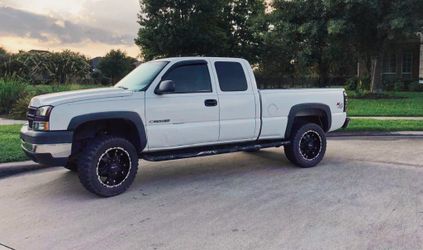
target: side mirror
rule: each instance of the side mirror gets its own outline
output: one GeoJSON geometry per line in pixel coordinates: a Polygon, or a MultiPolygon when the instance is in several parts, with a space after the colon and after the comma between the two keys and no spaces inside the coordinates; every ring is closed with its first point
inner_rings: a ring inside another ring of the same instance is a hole
{"type": "Polygon", "coordinates": [[[158,86],[155,90],[155,94],[160,95],[168,93],[174,93],[175,91],[175,82],[171,80],[163,80],[165,81],[161,81],[158,86]]]}

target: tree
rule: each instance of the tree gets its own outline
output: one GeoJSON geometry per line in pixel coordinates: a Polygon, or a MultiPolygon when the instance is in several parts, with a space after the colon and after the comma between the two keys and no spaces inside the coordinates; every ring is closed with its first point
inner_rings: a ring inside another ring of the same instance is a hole
{"type": "Polygon", "coordinates": [[[266,52],[263,57],[263,63],[262,68],[275,68],[276,72],[279,68],[279,74],[298,76],[318,77],[318,85],[322,87],[328,84],[329,76],[335,74],[339,74],[344,69],[346,64],[351,63],[352,55],[346,55],[350,52],[350,47],[342,37],[345,31],[343,24],[336,19],[337,11],[337,6],[323,0],[298,0],[294,1],[282,0],[275,0],[272,4],[273,10],[269,15],[270,29],[265,39],[266,45],[266,52]]]}
{"type": "Polygon", "coordinates": [[[345,23],[346,37],[350,42],[357,52],[358,55],[364,62],[366,57],[371,59],[371,92],[377,92],[383,89],[382,84],[381,73],[383,56],[392,41],[397,40],[408,39],[415,36],[417,32],[422,30],[423,24],[423,1],[419,0],[358,0],[354,1],[348,0],[327,0],[333,5],[338,6],[337,16],[339,21],[345,23]]]}
{"type": "Polygon", "coordinates": [[[0,77],[4,76],[5,74],[5,69],[6,65],[5,65],[7,61],[9,56],[7,52],[4,48],[0,47],[0,77]]]}
{"type": "Polygon", "coordinates": [[[8,54],[6,50],[4,48],[0,47],[0,57],[6,56],[8,54]]]}
{"type": "Polygon", "coordinates": [[[90,66],[88,62],[88,58],[76,52],[73,52],[69,50],[63,50],[65,51],[52,53],[48,55],[50,62],[50,72],[55,82],[62,84],[66,83],[70,78],[84,78],[88,77],[90,70],[90,66]]]}
{"type": "Polygon", "coordinates": [[[62,84],[72,80],[77,81],[86,78],[89,74],[90,70],[90,66],[86,57],[78,53],[77,53],[66,50],[62,52],[53,52],[35,51],[29,52],[21,51],[17,53],[8,55],[7,56],[1,68],[2,69],[1,76],[13,76],[22,79],[31,83],[58,83],[62,84]]]}
{"type": "Polygon", "coordinates": [[[262,35],[257,29],[263,19],[264,13],[264,0],[218,0],[214,1],[202,0],[145,0],[140,2],[141,8],[139,16],[140,27],[136,44],[140,46],[144,58],[148,60],[159,57],[199,55],[216,56],[241,56],[254,61],[257,59],[254,50],[260,48],[260,40],[262,35]]]}
{"type": "Polygon", "coordinates": [[[126,53],[120,50],[112,50],[106,54],[106,55],[101,61],[99,65],[100,70],[104,76],[111,78],[112,83],[116,83],[118,81],[135,68],[136,59],[127,56],[126,53]]]}

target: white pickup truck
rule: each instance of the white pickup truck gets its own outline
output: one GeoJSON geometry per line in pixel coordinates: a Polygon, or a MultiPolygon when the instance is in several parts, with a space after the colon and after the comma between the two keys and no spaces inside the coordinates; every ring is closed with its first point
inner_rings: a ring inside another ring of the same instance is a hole
{"type": "Polygon", "coordinates": [[[151,161],[159,161],[211,155],[240,151],[252,152],[263,148],[284,146],[286,157],[299,167],[313,167],[322,160],[326,149],[325,133],[347,126],[349,120],[346,113],[347,98],[344,89],[314,89],[258,90],[253,71],[245,59],[227,58],[182,57],[155,60],[140,65],[113,87],[42,95],[31,99],[27,116],[29,122],[21,129],[22,148],[29,157],[37,162],[48,165],[60,165],[77,172],[81,182],[88,190],[98,195],[107,197],[122,193],[130,186],[136,175],[140,158],[151,161]]]}

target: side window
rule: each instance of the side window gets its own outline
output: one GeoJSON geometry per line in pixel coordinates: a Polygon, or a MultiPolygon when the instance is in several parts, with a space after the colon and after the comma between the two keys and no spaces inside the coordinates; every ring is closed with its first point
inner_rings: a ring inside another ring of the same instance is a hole
{"type": "Polygon", "coordinates": [[[175,82],[175,93],[185,93],[208,92],[212,92],[210,76],[207,64],[194,64],[192,65],[184,65],[176,67],[166,74],[163,80],[171,80],[175,82]]]}
{"type": "Polygon", "coordinates": [[[216,62],[215,65],[216,70],[219,82],[220,88],[223,91],[244,91],[248,89],[247,81],[245,75],[244,71],[241,64],[236,62],[216,62]]]}

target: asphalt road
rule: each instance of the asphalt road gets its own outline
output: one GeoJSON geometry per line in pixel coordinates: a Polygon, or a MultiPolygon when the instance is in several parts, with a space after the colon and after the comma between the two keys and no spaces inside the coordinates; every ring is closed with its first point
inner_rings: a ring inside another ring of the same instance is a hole
{"type": "Polygon", "coordinates": [[[386,139],[380,138],[375,141],[363,139],[330,139],[328,147],[328,153],[325,159],[318,167],[310,169],[299,169],[288,163],[280,149],[265,150],[257,153],[237,153],[211,157],[155,163],[141,162],[141,170],[131,189],[122,195],[108,199],[98,198],[85,191],[79,183],[77,175],[60,168],[44,169],[0,179],[0,243],[15,249],[414,249],[423,249],[423,139],[386,139]]]}

